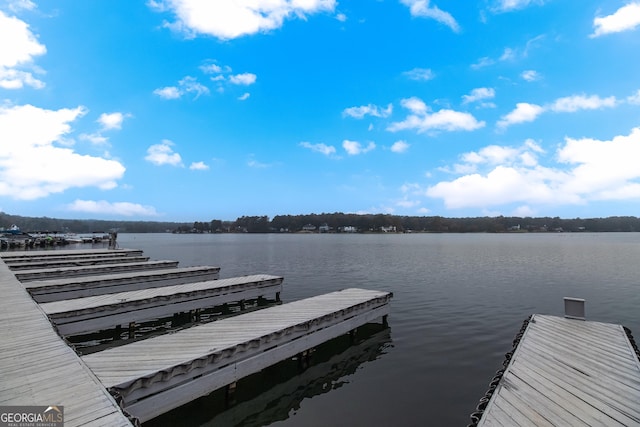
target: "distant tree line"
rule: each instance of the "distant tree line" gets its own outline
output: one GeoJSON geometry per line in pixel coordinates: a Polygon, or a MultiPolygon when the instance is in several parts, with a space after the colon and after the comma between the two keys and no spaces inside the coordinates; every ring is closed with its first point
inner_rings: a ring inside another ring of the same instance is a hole
{"type": "Polygon", "coordinates": [[[10,215],[0,212],[0,227],[8,228],[14,223],[24,231],[29,232],[41,231],[65,233],[71,232],[80,233],[107,232],[113,230],[120,232],[143,233],[171,232],[176,233],[269,233],[318,232],[336,233],[345,232],[405,232],[462,233],[543,232],[640,232],[640,219],[632,216],[618,216],[602,218],[583,218],[565,219],[557,217],[484,217],[450,218],[438,216],[401,216],[385,214],[358,214],[330,213],[299,215],[277,215],[271,219],[267,216],[242,216],[233,221],[225,221],[217,219],[206,222],[180,223],[172,222],[87,220],[59,219],[44,217],[39,218],[10,215]]]}
{"type": "Polygon", "coordinates": [[[29,232],[70,233],[68,232],[81,233],[108,232],[112,230],[120,232],[150,233],[169,232],[177,229],[186,225],[190,230],[191,226],[185,223],[167,222],[137,221],[84,220],[74,219],[59,219],[44,217],[27,217],[7,214],[0,212],[0,227],[8,228],[15,223],[22,231],[29,232]]]}
{"type": "Polygon", "coordinates": [[[447,218],[439,216],[402,216],[383,214],[365,215],[337,213],[323,213],[321,214],[295,215],[279,215],[270,220],[267,216],[242,216],[230,224],[224,222],[222,231],[258,233],[273,232],[297,232],[301,231],[322,232],[414,232],[462,233],[483,232],[495,233],[504,232],[629,232],[640,231],[640,218],[627,216],[621,217],[564,219],[557,217],[487,217],[447,218]]]}

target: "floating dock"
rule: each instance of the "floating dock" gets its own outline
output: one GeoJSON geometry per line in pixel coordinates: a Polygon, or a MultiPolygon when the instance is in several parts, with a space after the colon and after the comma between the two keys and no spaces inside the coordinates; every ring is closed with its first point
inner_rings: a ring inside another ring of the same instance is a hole
{"type": "Polygon", "coordinates": [[[76,353],[57,334],[46,316],[4,263],[0,262],[0,286],[2,293],[0,300],[0,405],[5,406],[32,405],[37,406],[63,405],[65,426],[131,426],[130,420],[124,415],[119,406],[97,378],[84,364],[76,353]]]}
{"type": "Polygon", "coordinates": [[[106,258],[115,258],[137,256],[142,256],[144,251],[135,249],[120,249],[116,250],[106,249],[98,249],[94,250],[59,250],[3,252],[1,256],[3,261],[9,266],[17,262],[30,261],[36,262],[46,260],[56,261],[57,260],[93,259],[106,258]]]}
{"type": "Polygon", "coordinates": [[[83,360],[107,388],[121,397],[127,411],[143,422],[259,371],[280,361],[298,354],[374,320],[388,316],[391,293],[358,289],[348,289],[228,318],[196,327],[83,356],[83,360]]]}
{"type": "Polygon", "coordinates": [[[273,294],[277,300],[282,289],[283,277],[262,274],[225,279],[168,286],[82,298],[52,302],[41,304],[43,310],[56,325],[62,335],[74,335],[102,330],[124,324],[128,324],[166,317],[178,312],[187,312],[239,301],[256,299],[273,294]]]}
{"type": "Polygon", "coordinates": [[[127,257],[114,257],[110,258],[104,257],[97,258],[69,259],[57,260],[43,259],[39,261],[29,260],[24,260],[8,264],[11,270],[15,272],[22,270],[31,270],[40,268],[44,268],[75,267],[112,264],[133,263],[143,263],[149,261],[149,257],[137,256],[129,256],[127,257]]]}
{"type": "Polygon", "coordinates": [[[474,425],[485,427],[490,426],[640,426],[640,363],[633,344],[623,327],[618,325],[543,315],[534,315],[529,321],[501,378],[491,385],[495,387],[488,402],[480,403],[478,410],[485,405],[484,411],[474,425]]]}
{"type": "Polygon", "coordinates": [[[288,358],[303,354],[316,346],[380,318],[386,323],[392,293],[359,289],[351,289],[244,313],[159,336],[79,357],[62,337],[152,319],[219,306],[227,303],[254,300],[273,293],[278,301],[284,279],[280,276],[256,275],[218,280],[220,267],[177,267],[177,261],[149,261],[139,250],[117,250],[33,251],[0,253],[0,284],[4,293],[0,303],[0,405],[64,406],[65,426],[95,425],[124,426],[148,420],[288,358]]]}
{"type": "Polygon", "coordinates": [[[176,268],[179,261],[163,260],[156,261],[134,262],[130,263],[124,262],[116,264],[98,265],[75,267],[45,268],[37,269],[19,270],[14,272],[15,276],[22,282],[26,282],[36,280],[43,280],[59,278],[64,278],[123,272],[143,271],[176,268]]]}
{"type": "Polygon", "coordinates": [[[194,267],[179,267],[168,269],[140,271],[91,276],[32,281],[23,284],[37,302],[41,303],[115,293],[131,291],[218,279],[220,268],[208,266],[198,266],[194,267]]]}

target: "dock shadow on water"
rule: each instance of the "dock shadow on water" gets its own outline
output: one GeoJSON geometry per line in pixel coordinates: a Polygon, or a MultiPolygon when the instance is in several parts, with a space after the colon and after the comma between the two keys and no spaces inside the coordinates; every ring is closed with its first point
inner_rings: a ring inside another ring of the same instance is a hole
{"type": "Polygon", "coordinates": [[[235,391],[230,395],[222,388],[143,424],[144,427],[176,426],[232,426],[255,427],[268,425],[272,423],[290,418],[300,407],[303,400],[318,396],[347,385],[350,377],[364,364],[379,359],[393,346],[389,327],[378,323],[370,323],[360,327],[352,334],[343,335],[326,342],[315,348],[308,360],[297,357],[288,359],[238,381],[235,391]]]}

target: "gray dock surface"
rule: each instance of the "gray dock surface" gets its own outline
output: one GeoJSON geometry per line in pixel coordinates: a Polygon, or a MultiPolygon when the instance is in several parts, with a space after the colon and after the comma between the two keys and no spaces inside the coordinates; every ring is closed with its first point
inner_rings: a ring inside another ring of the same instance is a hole
{"type": "Polygon", "coordinates": [[[263,274],[161,287],[52,302],[41,304],[41,308],[58,327],[59,332],[64,335],[77,334],[101,330],[124,324],[159,318],[181,312],[206,308],[233,302],[255,299],[272,293],[274,297],[282,291],[283,277],[263,274]]]}
{"type": "Polygon", "coordinates": [[[64,278],[123,272],[127,272],[176,268],[179,261],[163,260],[153,261],[126,263],[86,266],[74,267],[44,268],[14,271],[16,278],[22,282],[37,280],[44,280],[58,278],[64,278]]]}
{"type": "Polygon", "coordinates": [[[0,262],[0,286],[2,293],[0,315],[0,405],[6,406],[27,405],[43,406],[58,405],[64,406],[64,426],[132,426],[121,411],[115,401],[96,377],[84,364],[74,351],[57,335],[48,319],[24,288],[15,278],[4,262],[0,262]]]}
{"type": "Polygon", "coordinates": [[[23,270],[48,269],[63,267],[75,267],[112,264],[131,263],[137,263],[149,261],[149,257],[137,256],[128,256],[126,257],[120,256],[118,257],[81,258],[72,259],[54,260],[48,259],[32,260],[34,259],[15,261],[7,264],[10,269],[15,272],[23,270]]]}
{"type": "Polygon", "coordinates": [[[127,410],[143,422],[273,364],[348,332],[357,327],[387,315],[392,293],[357,289],[340,291],[232,317],[203,325],[83,356],[83,360],[107,388],[115,390],[122,396],[127,410]]]}
{"type": "Polygon", "coordinates": [[[622,326],[610,324],[542,315],[534,315],[528,325],[500,382],[490,400],[477,426],[640,426],[640,363],[622,326]]]}
{"type": "Polygon", "coordinates": [[[139,256],[143,254],[143,250],[133,249],[105,249],[59,250],[37,250],[1,252],[0,257],[8,265],[14,262],[29,260],[39,261],[45,259],[53,260],[74,259],[99,258],[103,257],[108,258],[116,257],[139,256]]]}
{"type": "Polygon", "coordinates": [[[167,269],[126,272],[110,274],[102,274],[91,276],[37,280],[24,283],[25,288],[30,292],[34,299],[40,303],[115,293],[167,286],[218,279],[220,267],[198,266],[196,267],[179,267],[167,269]]]}

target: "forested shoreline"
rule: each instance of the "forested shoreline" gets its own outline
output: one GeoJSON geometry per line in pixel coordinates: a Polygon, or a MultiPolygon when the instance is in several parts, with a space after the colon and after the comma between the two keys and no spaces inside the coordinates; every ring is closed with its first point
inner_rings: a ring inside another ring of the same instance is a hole
{"type": "Polygon", "coordinates": [[[450,218],[438,216],[403,216],[384,214],[356,214],[330,213],[299,215],[278,215],[272,218],[265,216],[242,216],[233,221],[227,221],[215,219],[209,221],[179,222],[104,220],[70,219],[60,219],[44,217],[27,217],[0,213],[0,229],[7,229],[15,224],[26,232],[90,233],[113,231],[135,233],[281,233],[303,232],[316,233],[356,233],[379,232],[397,233],[420,232],[448,233],[553,232],[640,232],[640,219],[632,216],[615,216],[603,218],[581,218],[565,219],[557,217],[482,217],[450,218]]]}

